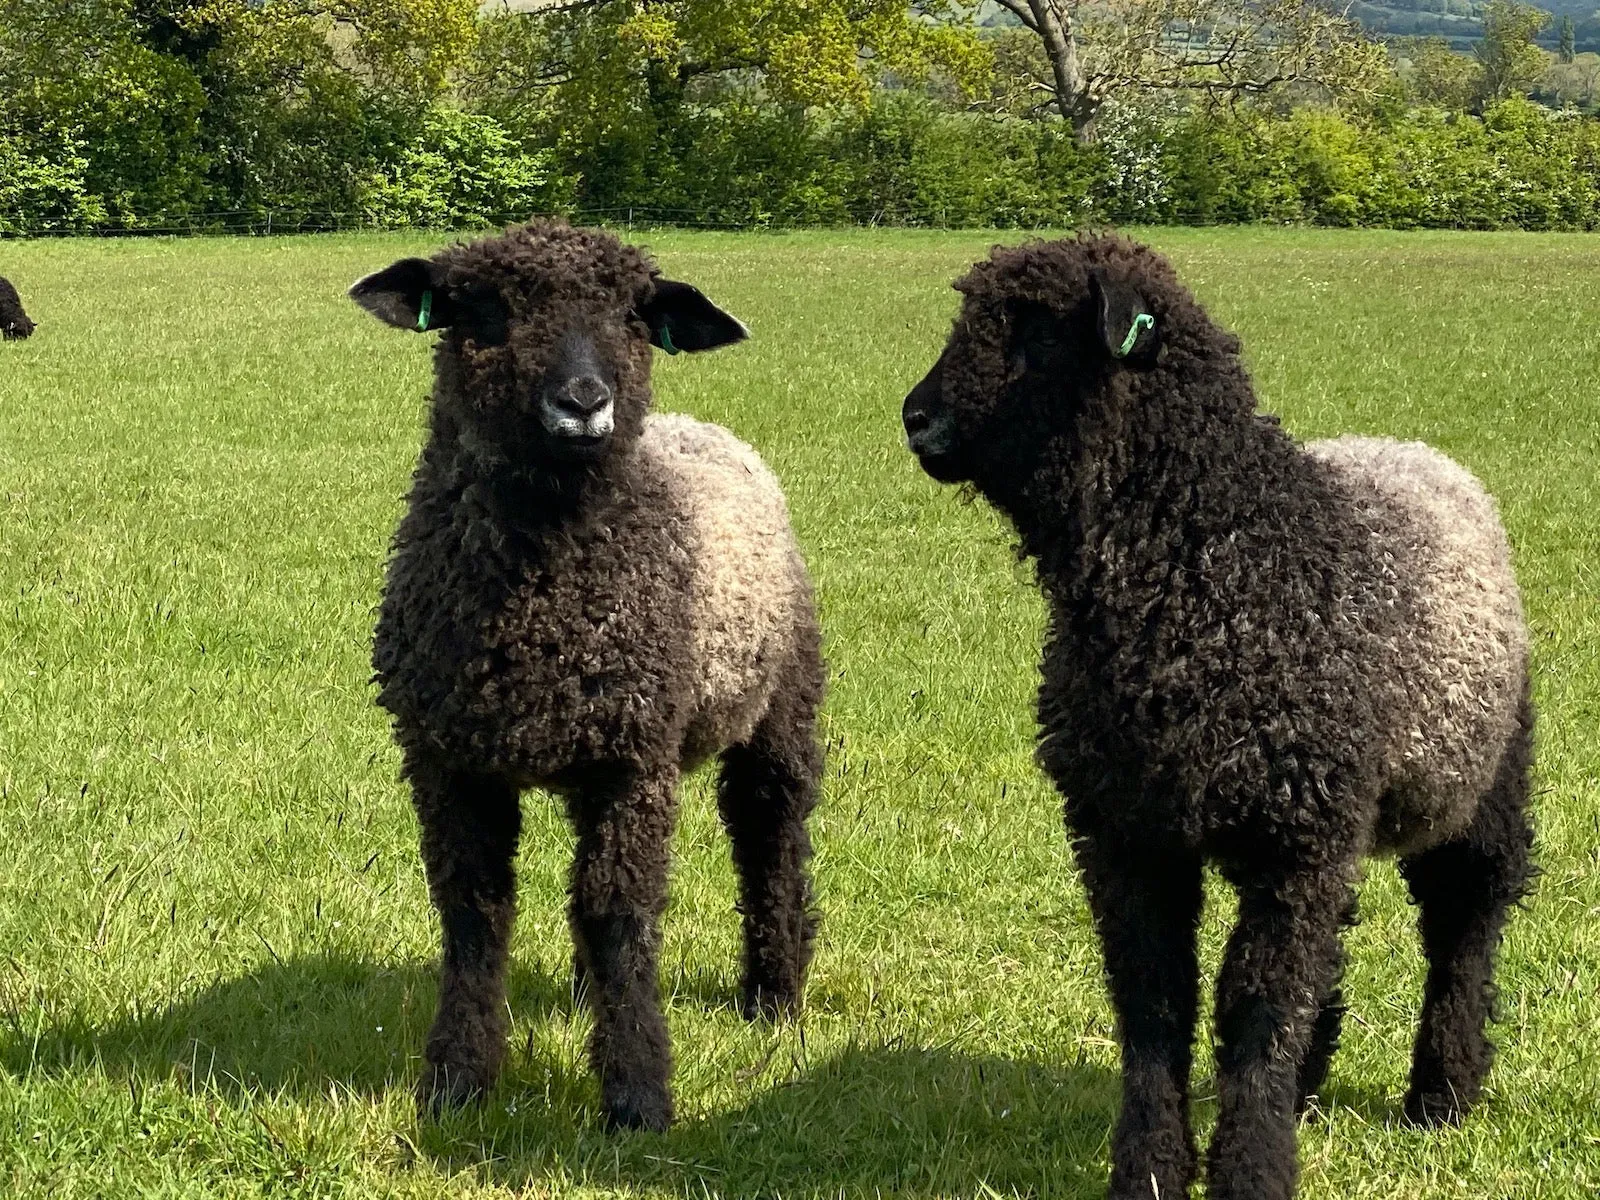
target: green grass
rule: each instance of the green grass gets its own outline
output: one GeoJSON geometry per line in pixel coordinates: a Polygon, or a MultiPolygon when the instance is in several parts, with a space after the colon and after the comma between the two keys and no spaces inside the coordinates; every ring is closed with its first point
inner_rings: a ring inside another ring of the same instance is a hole
{"type": "MultiPolygon", "coordinates": [[[[658,364],[659,402],[726,424],[760,448],[784,479],[822,598],[832,671],[826,792],[814,826],[823,930],[801,1026],[749,1027],[737,1017],[733,881],[704,776],[691,781],[679,834],[664,957],[681,1124],[666,1138],[603,1135],[582,1050],[588,1024],[568,1003],[563,889],[570,835],[548,798],[528,796],[508,1071],[484,1110],[419,1126],[409,1094],[433,1002],[435,937],[396,756],[367,682],[367,644],[385,547],[417,448],[429,369],[427,339],[389,332],[341,298],[348,280],[439,239],[366,235],[299,240],[0,243],[0,263],[42,325],[32,342],[0,346],[0,1185],[6,1196],[975,1195],[1100,1196],[1118,1093],[1112,1024],[1054,793],[1029,758],[1040,605],[994,516],[923,479],[899,443],[899,400],[934,357],[956,303],[946,284],[992,240],[985,234],[660,235],[649,238],[668,271],[698,283],[756,330],[748,346],[658,364]]],[[[1322,1117],[1303,1126],[1304,1197],[1588,1197],[1600,1190],[1600,608],[1600,435],[1593,411],[1600,368],[1600,240],[1561,236],[1150,230],[1217,317],[1243,334],[1264,401],[1305,437],[1348,429],[1429,439],[1476,470],[1502,499],[1537,637],[1541,887],[1511,927],[1501,974],[1506,1018],[1487,1102],[1462,1130],[1424,1135],[1397,1121],[1422,975],[1409,911],[1392,865],[1372,868],[1352,944],[1351,1018],[1322,1117]]],[[[1206,973],[1215,973],[1229,908],[1216,888],[1202,937],[1206,973]]],[[[1196,1078],[1202,1127],[1213,1119],[1210,1055],[1203,1050],[1196,1078]]]]}

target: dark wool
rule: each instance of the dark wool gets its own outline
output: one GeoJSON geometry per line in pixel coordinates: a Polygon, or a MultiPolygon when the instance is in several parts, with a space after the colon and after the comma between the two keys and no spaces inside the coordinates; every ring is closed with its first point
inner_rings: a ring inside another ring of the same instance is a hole
{"type": "MultiPolygon", "coordinates": [[[[434,319],[451,322],[438,346],[430,428],[393,547],[372,654],[382,703],[392,714],[421,825],[422,854],[444,933],[443,978],[419,1095],[433,1109],[478,1096],[495,1082],[506,1048],[505,970],[513,919],[520,790],[536,786],[561,795],[577,835],[569,912],[582,991],[596,1016],[591,1052],[609,1124],[660,1129],[671,1123],[670,1050],[658,994],[659,923],[667,895],[668,851],[681,772],[720,753],[719,810],[733,842],[745,936],[744,1003],[747,1017],[796,1009],[813,943],[806,826],[823,760],[814,727],[824,679],[811,591],[776,482],[752,451],[723,430],[676,416],[649,416],[652,327],[638,313],[668,287],[641,253],[605,233],[541,223],[439,253],[428,265],[434,319]],[[577,333],[614,394],[615,428],[602,454],[575,460],[554,448],[533,407],[577,333]]],[[[358,301],[396,325],[418,318],[418,305],[371,278],[351,289],[358,301]]]]}
{"type": "Polygon", "coordinates": [[[1215,863],[1239,892],[1239,916],[1215,990],[1219,1117],[1207,1164],[1212,1197],[1284,1200],[1296,1187],[1295,1118],[1320,1085],[1338,1040],[1342,927],[1354,921],[1354,889],[1364,855],[1396,853],[1417,904],[1430,971],[1405,1112],[1419,1122],[1457,1121],[1475,1101],[1491,1060],[1492,970],[1507,909],[1525,894],[1531,872],[1527,803],[1533,717],[1528,698],[1527,637],[1495,505],[1467,472],[1426,446],[1352,437],[1302,447],[1257,407],[1236,338],[1213,324],[1159,255],[1119,237],[1088,236],[995,251],[955,285],[966,299],[942,358],[906,400],[906,431],[931,475],[971,486],[1011,517],[1048,602],[1037,759],[1059,787],[1102,947],[1123,1050],[1123,1110],[1113,1143],[1111,1197],[1184,1196],[1198,1171],[1187,1098],[1198,986],[1195,944],[1203,862],[1215,863]]]}
{"type": "Polygon", "coordinates": [[[36,327],[35,323],[28,318],[16,289],[6,278],[0,276],[0,338],[7,340],[15,340],[27,338],[33,333],[36,327]]]}

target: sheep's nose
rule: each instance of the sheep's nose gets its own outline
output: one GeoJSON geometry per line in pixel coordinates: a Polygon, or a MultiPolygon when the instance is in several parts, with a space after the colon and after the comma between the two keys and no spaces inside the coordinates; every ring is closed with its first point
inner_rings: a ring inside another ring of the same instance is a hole
{"type": "Polygon", "coordinates": [[[929,428],[932,422],[928,414],[923,409],[908,409],[903,414],[903,424],[907,434],[913,436],[929,428]]]}
{"type": "Polygon", "coordinates": [[[601,379],[592,375],[584,375],[569,379],[563,388],[558,389],[555,399],[560,406],[584,418],[604,407],[612,398],[612,389],[601,379]]]}

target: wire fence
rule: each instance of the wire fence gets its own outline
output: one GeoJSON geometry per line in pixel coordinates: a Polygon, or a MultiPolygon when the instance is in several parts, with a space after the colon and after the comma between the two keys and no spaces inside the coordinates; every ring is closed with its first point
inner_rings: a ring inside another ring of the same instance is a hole
{"type": "MultiPolygon", "coordinates": [[[[755,212],[739,218],[728,213],[645,206],[615,206],[611,207],[562,209],[558,214],[525,212],[479,214],[478,220],[453,226],[399,225],[359,212],[249,209],[177,213],[98,223],[75,221],[12,222],[0,214],[0,238],[198,236],[264,236],[344,232],[457,232],[496,228],[541,216],[560,215],[579,223],[630,229],[683,229],[721,231],[785,231],[826,228],[970,228],[974,226],[947,224],[943,215],[886,208],[856,220],[821,223],[792,220],[778,214],[755,212]]],[[[1013,219],[994,223],[998,227],[1039,229],[1079,223],[1071,221],[1020,223],[1013,219]]]]}

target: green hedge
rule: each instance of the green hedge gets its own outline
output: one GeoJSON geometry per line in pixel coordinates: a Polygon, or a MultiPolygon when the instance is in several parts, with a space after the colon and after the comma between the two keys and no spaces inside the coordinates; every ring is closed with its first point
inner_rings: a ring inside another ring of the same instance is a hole
{"type": "Polygon", "coordinates": [[[1600,222],[1600,121],[1551,112],[1522,100],[1509,100],[1479,118],[1429,109],[1414,110],[1382,121],[1358,122],[1329,111],[1300,110],[1283,119],[1241,113],[1225,119],[1190,118],[1173,124],[1155,145],[1141,203],[1120,205],[1115,191],[1105,198],[1108,213],[1114,217],[1177,222],[1273,222],[1406,228],[1525,229],[1594,229],[1600,222]]]}
{"type": "Polygon", "coordinates": [[[84,178],[89,165],[80,140],[54,131],[32,139],[0,134],[0,235],[77,230],[102,223],[107,218],[103,201],[89,192],[84,178]]]}
{"type": "Polygon", "coordinates": [[[671,137],[624,136],[569,152],[565,165],[583,180],[578,201],[585,210],[630,211],[646,218],[729,225],[869,224],[1028,227],[1100,220],[1183,224],[1260,222],[1393,227],[1588,229],[1600,226],[1600,121],[1511,99],[1480,117],[1423,108],[1362,120],[1327,109],[1303,108],[1284,116],[1241,108],[1230,112],[1113,110],[1101,121],[1094,143],[1081,146],[1059,122],[1007,120],[946,111],[914,95],[885,93],[867,113],[826,119],[733,102],[689,112],[671,137]]]}
{"type": "Polygon", "coordinates": [[[363,183],[361,201],[365,223],[379,227],[469,228],[508,222],[571,207],[573,181],[554,168],[552,152],[524,150],[492,118],[446,109],[428,111],[414,140],[400,148],[391,161],[379,165],[363,183]]]}
{"type": "Polygon", "coordinates": [[[163,103],[158,115],[121,101],[138,119],[114,131],[27,132],[0,127],[0,234],[122,228],[222,228],[276,218],[278,227],[348,225],[468,228],[550,211],[736,227],[862,224],[965,226],[1068,226],[1089,221],[1190,223],[1261,222],[1400,227],[1587,229],[1600,227],[1600,121],[1509,100],[1479,117],[1420,108],[1360,120],[1334,111],[1194,113],[1173,106],[1109,110],[1090,145],[1081,145],[1061,124],[952,112],[912,92],[882,92],[865,112],[829,116],[781,107],[732,90],[714,102],[680,107],[664,129],[647,117],[586,144],[563,142],[557,131],[508,127],[491,117],[438,106],[416,113],[349,106],[334,120],[306,112],[252,140],[259,153],[164,140],[175,110],[163,103]]]}

